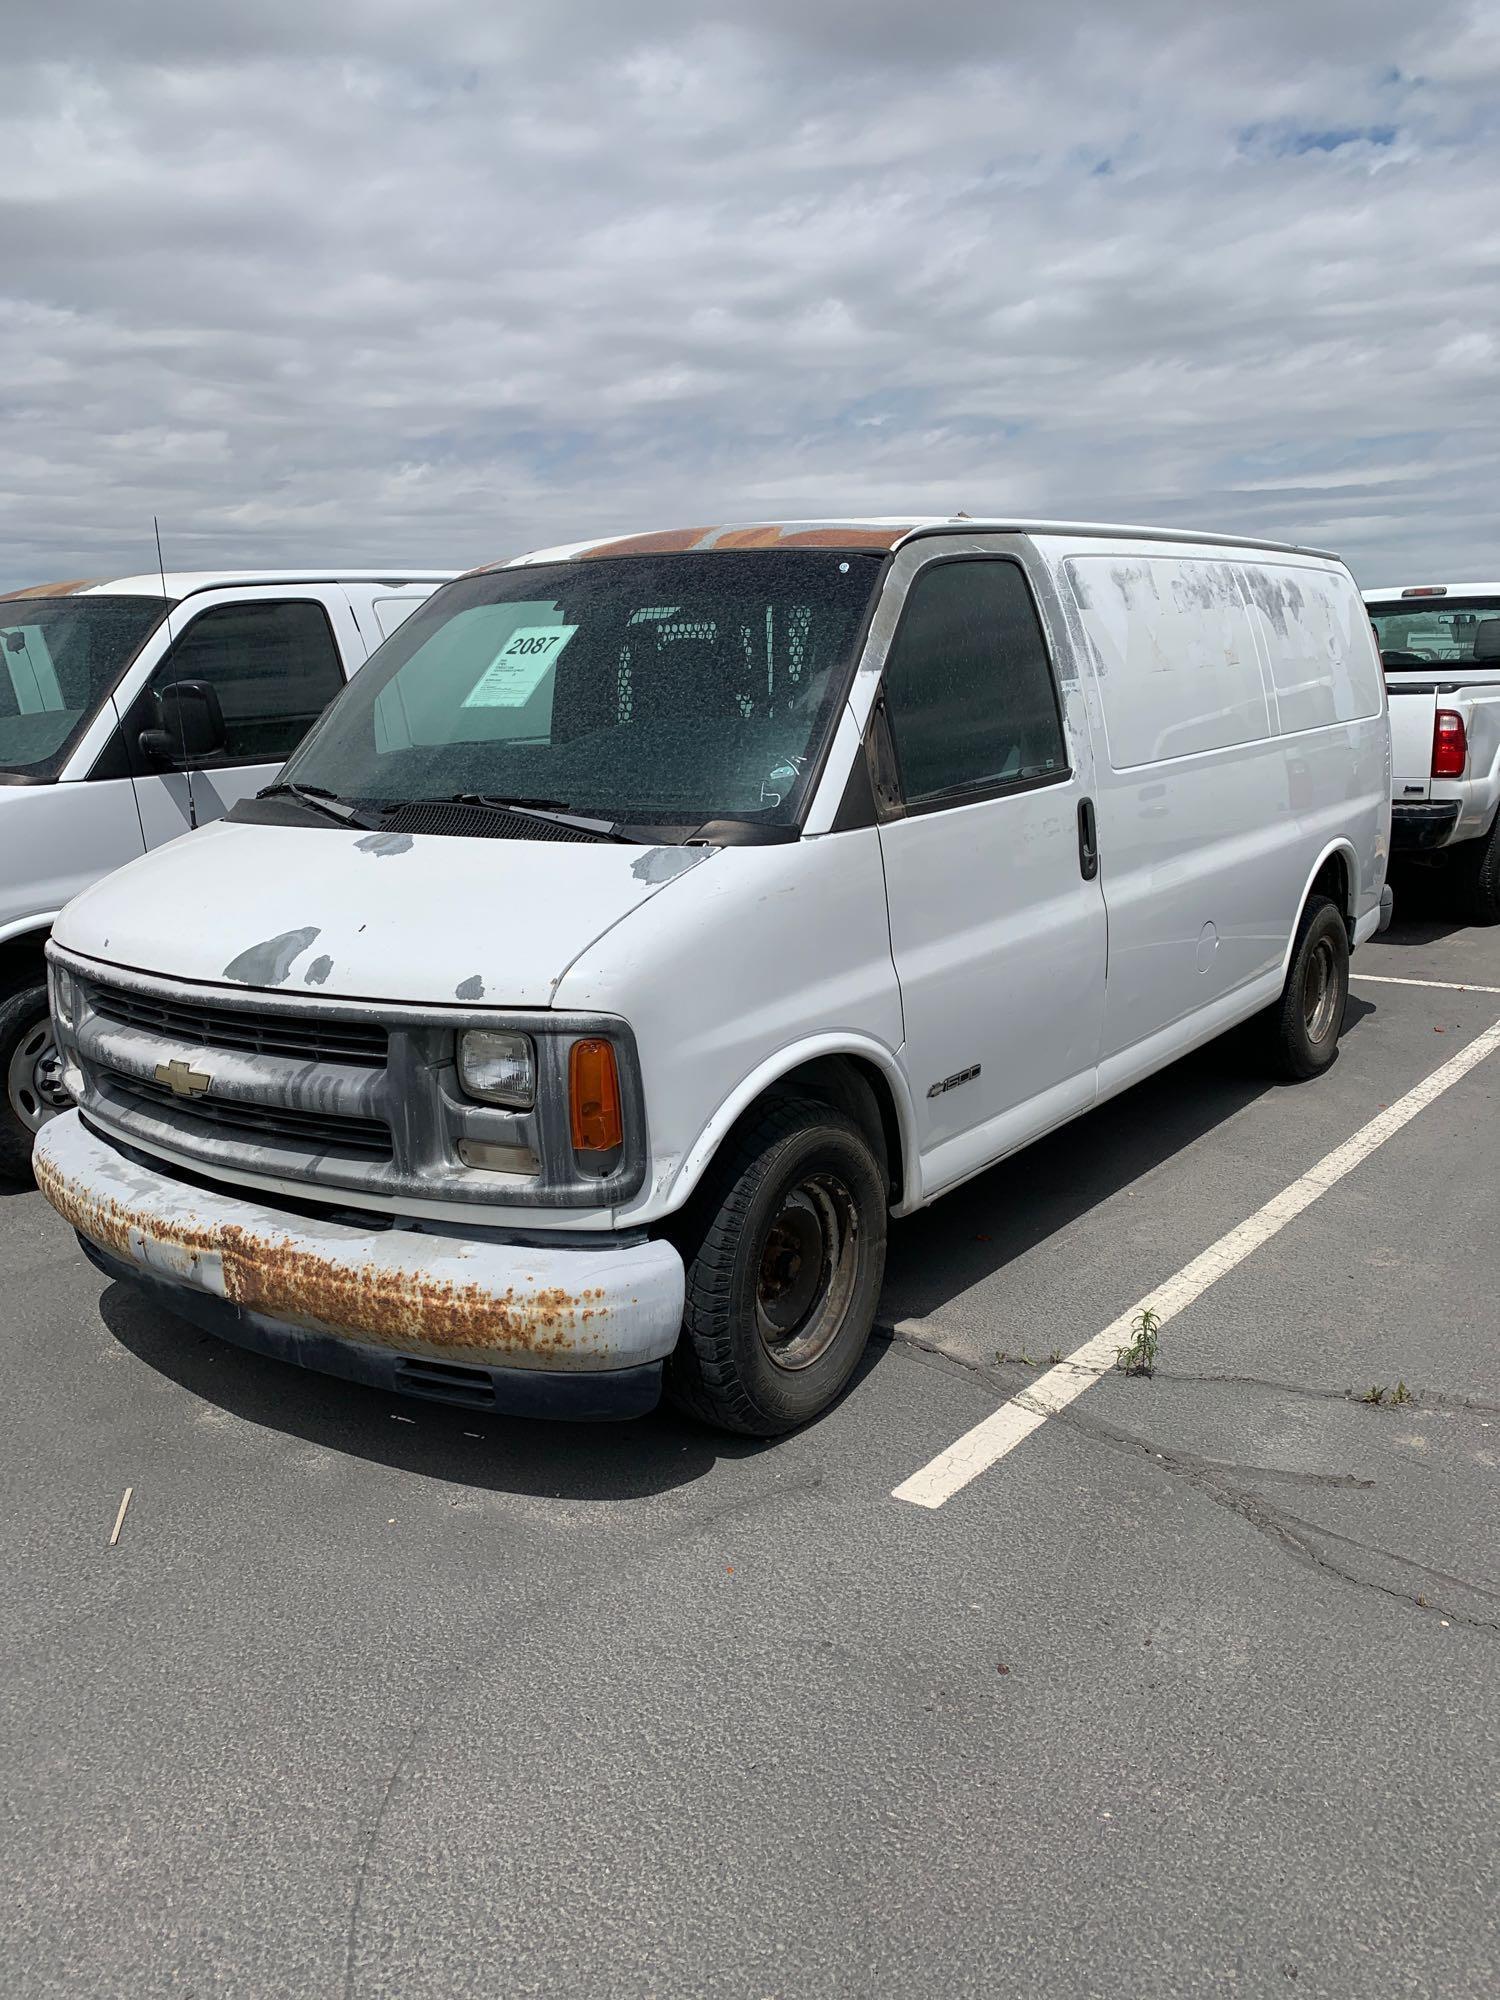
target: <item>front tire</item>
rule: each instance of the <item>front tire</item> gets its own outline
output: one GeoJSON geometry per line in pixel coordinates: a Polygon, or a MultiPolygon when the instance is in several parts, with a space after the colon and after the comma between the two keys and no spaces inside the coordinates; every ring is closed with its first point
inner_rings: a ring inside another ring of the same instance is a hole
{"type": "Polygon", "coordinates": [[[681,1409],[718,1428],[755,1436],[781,1435],[822,1413],[844,1388],[865,1350],[875,1313],[885,1262],[888,1193],[884,1168],[856,1122],[827,1103],[803,1100],[771,1103],[745,1125],[693,1205],[685,1241],[686,1295],[682,1335],[665,1371],[668,1395],[681,1409]]]}
{"type": "Polygon", "coordinates": [[[31,1156],[37,1130],[69,1104],[61,1083],[61,1060],[52,1034],[46,986],[40,985],[20,991],[0,1006],[0,1080],[5,1088],[0,1104],[0,1176],[22,1182],[31,1179],[31,1156]]]}
{"type": "Polygon", "coordinates": [[[1335,1060],[1348,997],[1350,943],[1344,916],[1333,900],[1317,895],[1309,898],[1300,924],[1281,1001],[1267,1015],[1268,1051],[1272,1072],[1289,1081],[1306,1081],[1325,1072],[1335,1060]]]}

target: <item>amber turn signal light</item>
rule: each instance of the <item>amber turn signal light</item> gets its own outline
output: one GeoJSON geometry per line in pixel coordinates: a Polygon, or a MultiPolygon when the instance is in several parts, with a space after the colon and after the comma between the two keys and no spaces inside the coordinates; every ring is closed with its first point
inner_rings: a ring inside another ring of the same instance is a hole
{"type": "Polygon", "coordinates": [[[618,1071],[612,1043],[600,1037],[574,1041],[569,1055],[571,1135],[575,1152],[608,1152],[623,1145],[623,1125],[618,1071]]]}

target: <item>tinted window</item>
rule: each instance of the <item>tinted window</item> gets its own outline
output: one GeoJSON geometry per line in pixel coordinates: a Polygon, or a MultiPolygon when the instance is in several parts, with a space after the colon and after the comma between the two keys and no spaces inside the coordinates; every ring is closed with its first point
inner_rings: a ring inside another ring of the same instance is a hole
{"type": "Polygon", "coordinates": [[[966,560],[938,564],[920,573],[913,584],[884,674],[884,691],[908,803],[935,799],[947,794],[1032,780],[1067,771],[1067,761],[1052,678],[1037,617],[1020,569],[1012,562],[966,560]]]}
{"type": "Polygon", "coordinates": [[[189,624],[151,679],[152,692],[174,681],[206,680],[216,691],[226,723],[227,751],[212,762],[231,764],[282,763],[345,683],[325,610],[314,602],[234,604],[208,609],[189,624]]]}
{"type": "Polygon", "coordinates": [[[0,783],[55,778],[80,735],[167,609],[161,598],[64,595],[0,600],[0,783]]]}
{"type": "Polygon", "coordinates": [[[629,823],[699,824],[723,816],[787,824],[795,815],[839,709],[868,602],[881,573],[878,559],[832,552],[736,551],[593,559],[488,572],[449,584],[414,612],[379,649],[299,753],[286,776],[352,800],[432,800],[467,793],[550,800],[588,815],[629,823]]]}

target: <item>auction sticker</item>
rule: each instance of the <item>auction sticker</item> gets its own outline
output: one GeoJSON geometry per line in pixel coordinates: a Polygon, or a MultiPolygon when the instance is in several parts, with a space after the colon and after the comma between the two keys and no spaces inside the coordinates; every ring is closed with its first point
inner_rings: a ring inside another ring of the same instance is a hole
{"type": "Polygon", "coordinates": [[[577,625],[521,626],[512,633],[463,702],[463,707],[524,707],[576,631],[577,625]]]}

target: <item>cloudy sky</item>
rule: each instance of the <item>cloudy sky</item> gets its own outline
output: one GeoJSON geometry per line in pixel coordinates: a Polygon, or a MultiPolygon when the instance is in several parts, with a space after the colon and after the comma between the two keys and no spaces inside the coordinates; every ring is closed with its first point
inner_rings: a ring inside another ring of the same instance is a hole
{"type": "Polygon", "coordinates": [[[0,584],[148,566],[156,511],[172,565],[367,562],[460,566],[556,539],[690,521],[917,510],[1186,522],[1338,547],[1365,583],[1500,574],[1500,0],[1255,0],[1216,12],[1171,0],[695,0],[245,0],[55,0],[7,9],[0,146],[0,584]]]}

